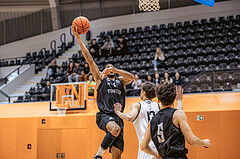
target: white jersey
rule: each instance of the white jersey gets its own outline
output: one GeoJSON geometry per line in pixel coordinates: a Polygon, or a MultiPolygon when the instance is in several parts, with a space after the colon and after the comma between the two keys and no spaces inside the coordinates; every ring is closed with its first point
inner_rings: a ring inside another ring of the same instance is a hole
{"type": "MultiPolygon", "coordinates": [[[[139,143],[138,158],[136,159],[154,159],[155,157],[144,152],[140,149],[140,145],[143,139],[148,126],[149,121],[160,111],[158,103],[154,102],[150,100],[144,100],[146,101],[139,102],[140,106],[140,109],[138,114],[136,118],[134,119],[133,124],[135,128],[137,135],[139,143]]],[[[154,143],[151,141],[149,145],[151,148],[156,149],[154,143]]]]}

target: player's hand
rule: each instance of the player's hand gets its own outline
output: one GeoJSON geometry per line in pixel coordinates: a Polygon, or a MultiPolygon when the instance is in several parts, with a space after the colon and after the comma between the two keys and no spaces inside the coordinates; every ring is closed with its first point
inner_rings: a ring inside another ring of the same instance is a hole
{"type": "Polygon", "coordinates": [[[210,147],[210,140],[209,139],[205,139],[203,140],[205,143],[203,147],[208,148],[210,147]]]}
{"type": "Polygon", "coordinates": [[[101,72],[100,77],[103,79],[109,74],[112,72],[114,72],[114,67],[112,66],[107,68],[106,68],[101,72]]]}
{"type": "Polygon", "coordinates": [[[177,100],[182,100],[183,98],[183,90],[181,86],[176,86],[176,100],[179,101],[177,100]]]}
{"type": "Polygon", "coordinates": [[[121,112],[122,109],[122,105],[119,103],[115,103],[114,105],[114,109],[115,113],[120,112],[121,112]]]}
{"type": "Polygon", "coordinates": [[[79,42],[80,40],[81,42],[81,37],[79,33],[77,32],[77,28],[78,27],[74,28],[74,25],[72,25],[71,28],[73,34],[79,42]]]}

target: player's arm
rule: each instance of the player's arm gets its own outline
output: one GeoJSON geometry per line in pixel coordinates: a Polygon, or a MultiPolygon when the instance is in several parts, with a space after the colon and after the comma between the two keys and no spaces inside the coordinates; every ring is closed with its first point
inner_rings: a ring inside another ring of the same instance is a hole
{"type": "Polygon", "coordinates": [[[82,53],[85,59],[89,65],[91,71],[93,75],[95,82],[96,80],[97,86],[101,83],[101,81],[100,73],[99,69],[93,59],[89,51],[83,43],[81,39],[81,38],[80,34],[76,32],[73,25],[72,26],[71,28],[74,35],[78,41],[81,48],[82,53]]]}
{"type": "Polygon", "coordinates": [[[133,80],[134,78],[133,74],[131,74],[131,73],[120,69],[114,68],[114,72],[120,75],[120,77],[119,78],[124,85],[130,84],[133,80]]]}
{"type": "Polygon", "coordinates": [[[132,74],[126,71],[119,69],[118,69],[113,66],[112,66],[110,67],[109,67],[103,70],[101,74],[100,75],[102,79],[106,77],[108,74],[112,72],[120,75],[120,77],[118,77],[124,85],[131,83],[133,81],[134,77],[132,74]]]}
{"type": "Polygon", "coordinates": [[[177,104],[176,109],[181,110],[183,110],[183,106],[182,102],[183,96],[183,90],[181,86],[177,86],[176,89],[176,98],[177,104]]]}
{"type": "Polygon", "coordinates": [[[188,126],[188,122],[186,114],[185,115],[184,111],[180,110],[176,110],[173,117],[174,118],[177,120],[178,126],[181,130],[188,143],[193,146],[200,147],[202,146],[206,148],[210,147],[210,140],[208,139],[202,140],[195,136],[192,131],[189,125],[188,126]]]}
{"type": "Polygon", "coordinates": [[[124,120],[131,122],[134,121],[134,120],[137,116],[140,110],[140,105],[141,104],[137,103],[132,104],[130,111],[131,112],[126,113],[122,113],[122,111],[121,113],[122,107],[120,103],[115,103],[117,104],[114,104],[115,109],[115,113],[121,118],[124,120]]]}
{"type": "Polygon", "coordinates": [[[158,152],[155,150],[151,149],[151,146],[150,148],[149,144],[151,140],[150,127],[150,123],[149,123],[143,139],[140,145],[140,149],[144,152],[151,155],[158,156],[158,152]]]}

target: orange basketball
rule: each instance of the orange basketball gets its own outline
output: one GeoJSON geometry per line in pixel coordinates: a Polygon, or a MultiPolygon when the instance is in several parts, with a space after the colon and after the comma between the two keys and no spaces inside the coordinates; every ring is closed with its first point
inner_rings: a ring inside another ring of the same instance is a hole
{"type": "Polygon", "coordinates": [[[78,17],[77,17],[73,20],[72,25],[74,25],[75,31],[77,28],[77,32],[80,34],[84,34],[88,32],[90,28],[90,24],[88,19],[86,17],[80,16],[78,17]]]}

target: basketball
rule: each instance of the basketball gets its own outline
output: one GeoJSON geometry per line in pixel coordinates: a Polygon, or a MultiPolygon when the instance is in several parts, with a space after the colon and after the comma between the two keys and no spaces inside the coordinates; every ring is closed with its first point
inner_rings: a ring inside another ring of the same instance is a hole
{"type": "Polygon", "coordinates": [[[88,19],[86,17],[80,16],[78,17],[77,17],[73,20],[72,25],[74,25],[75,30],[77,27],[77,32],[80,34],[84,34],[88,32],[90,28],[90,24],[88,19]]]}

